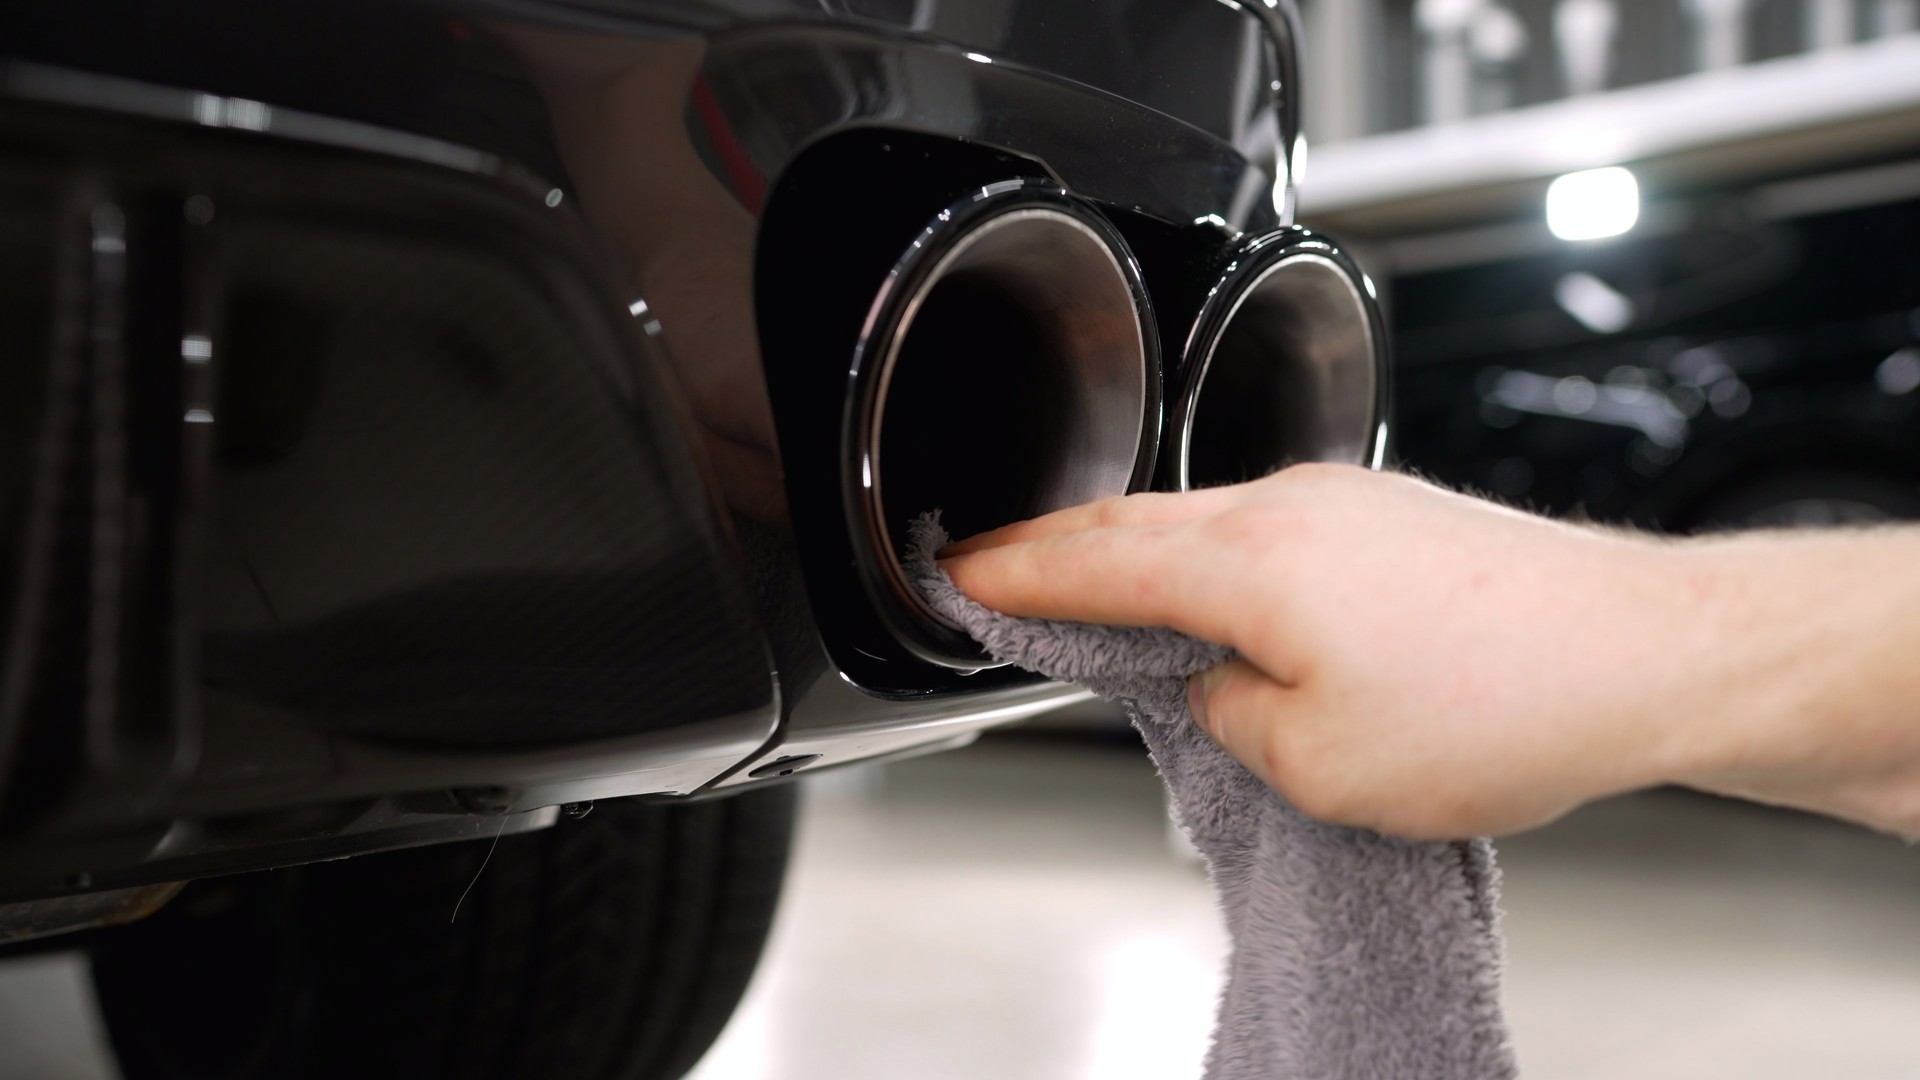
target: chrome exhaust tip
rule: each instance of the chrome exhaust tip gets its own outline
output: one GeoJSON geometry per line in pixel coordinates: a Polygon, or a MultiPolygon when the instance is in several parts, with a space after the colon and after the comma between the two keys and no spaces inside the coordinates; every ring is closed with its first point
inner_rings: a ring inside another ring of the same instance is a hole
{"type": "Polygon", "coordinates": [[[1257,479],[1287,464],[1311,461],[1351,462],[1378,468],[1384,453],[1389,382],[1387,337],[1371,283],[1346,254],[1332,241],[1303,229],[1289,229],[1253,240],[1235,253],[1196,320],[1183,361],[1184,374],[1173,420],[1173,484],[1181,491],[1257,479]]]}
{"type": "Polygon", "coordinates": [[[899,261],[869,313],[856,354],[843,434],[846,503],[857,563],[870,596],[895,637],[921,659],[964,670],[993,666],[976,643],[926,605],[906,577],[900,558],[911,520],[935,508],[956,538],[1146,485],[1157,451],[1161,399],[1157,336],[1137,267],[1118,233],[1088,206],[1044,184],[1026,182],[992,187],[937,216],[899,261]]]}

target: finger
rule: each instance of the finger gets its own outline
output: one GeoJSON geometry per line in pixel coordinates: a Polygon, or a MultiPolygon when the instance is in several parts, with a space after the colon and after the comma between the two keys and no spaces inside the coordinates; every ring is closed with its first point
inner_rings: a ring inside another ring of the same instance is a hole
{"type": "Polygon", "coordinates": [[[940,563],[964,593],[986,606],[1013,615],[1120,625],[1172,627],[1223,644],[1234,644],[1226,636],[1227,616],[1245,604],[1227,573],[1226,560],[1194,558],[1191,538],[1180,525],[1134,528],[1100,528],[1014,543],[956,556],[940,563]]]}
{"type": "Polygon", "coordinates": [[[1235,759],[1271,787],[1281,790],[1272,737],[1296,693],[1245,660],[1232,660],[1193,676],[1189,681],[1189,705],[1196,722],[1235,759]]]}
{"type": "Polygon", "coordinates": [[[944,557],[1095,528],[1134,527],[1175,524],[1216,513],[1232,501],[1231,488],[1214,488],[1201,491],[1182,493],[1146,492],[1097,500],[998,528],[951,544],[940,553],[944,557]]]}

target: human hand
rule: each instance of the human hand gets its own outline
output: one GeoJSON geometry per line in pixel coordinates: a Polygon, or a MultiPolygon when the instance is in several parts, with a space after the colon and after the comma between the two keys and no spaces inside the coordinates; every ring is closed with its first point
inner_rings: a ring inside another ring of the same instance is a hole
{"type": "MultiPolygon", "coordinates": [[[[1793,728],[1775,707],[1792,665],[1756,669],[1752,630],[1771,602],[1750,557],[1704,550],[1710,542],[1678,542],[1557,522],[1449,492],[1407,477],[1333,465],[1304,465],[1246,484],[1175,495],[1143,494],[1089,504],[978,536],[948,548],[942,564],[972,598],[1010,614],[1133,625],[1165,625],[1235,648],[1245,657],[1194,679],[1195,719],[1235,757],[1309,815],[1422,839],[1504,833],[1544,823],[1589,799],[1663,781],[1703,782],[1736,760],[1787,769],[1793,728]],[[1754,747],[1783,747],[1774,758],[1754,747]]],[[[1742,792],[1767,797],[1765,783],[1742,792]]]]}

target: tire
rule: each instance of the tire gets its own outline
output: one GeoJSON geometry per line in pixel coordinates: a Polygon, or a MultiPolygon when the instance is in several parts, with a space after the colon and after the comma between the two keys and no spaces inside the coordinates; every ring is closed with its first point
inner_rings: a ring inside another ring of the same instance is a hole
{"type": "Polygon", "coordinates": [[[542,832],[490,841],[467,842],[194,883],[164,911],[106,938],[93,955],[93,976],[111,1042],[127,1080],[308,1080],[394,1077],[475,1080],[674,1080],[689,1071],[719,1034],[745,988],[764,943],[784,875],[795,809],[795,789],[786,785],[710,803],[672,806],[615,800],[542,832]]]}

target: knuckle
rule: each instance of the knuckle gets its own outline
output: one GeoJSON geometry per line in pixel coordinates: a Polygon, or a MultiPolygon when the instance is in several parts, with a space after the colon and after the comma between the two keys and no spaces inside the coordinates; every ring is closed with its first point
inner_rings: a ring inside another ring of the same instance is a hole
{"type": "Polygon", "coordinates": [[[1351,467],[1342,464],[1320,461],[1301,462],[1291,468],[1296,479],[1302,482],[1324,482],[1345,473],[1351,467]]]}
{"type": "Polygon", "coordinates": [[[1292,464],[1272,475],[1273,485],[1278,488],[1321,489],[1341,482],[1358,471],[1356,466],[1346,464],[1320,461],[1309,461],[1292,464]]]}
{"type": "Polygon", "coordinates": [[[1115,526],[1126,523],[1137,503],[1128,501],[1142,498],[1138,494],[1102,498],[1095,506],[1094,521],[1097,526],[1115,526]]]}
{"type": "Polygon", "coordinates": [[[1198,525],[1199,536],[1209,547],[1235,553],[1264,551],[1274,540],[1274,524],[1268,514],[1243,508],[1236,508],[1202,520],[1198,525]]]}
{"type": "MultiPolygon", "coordinates": [[[[1315,550],[1317,526],[1310,515],[1289,506],[1257,505],[1233,509],[1196,523],[1196,531],[1189,546],[1199,557],[1218,557],[1222,567],[1247,576],[1248,589],[1277,589],[1290,596],[1303,567],[1312,563],[1311,553],[1315,550]]],[[[1250,618],[1261,613],[1260,605],[1248,605],[1239,614],[1250,618]]]]}

